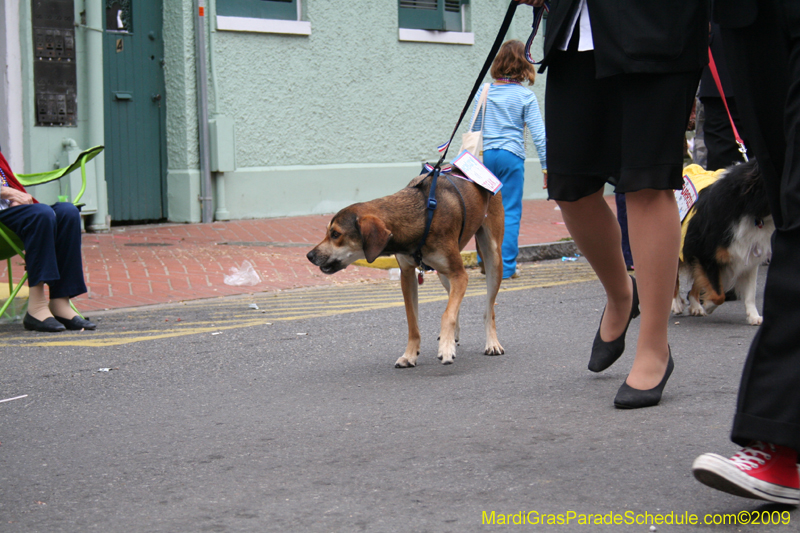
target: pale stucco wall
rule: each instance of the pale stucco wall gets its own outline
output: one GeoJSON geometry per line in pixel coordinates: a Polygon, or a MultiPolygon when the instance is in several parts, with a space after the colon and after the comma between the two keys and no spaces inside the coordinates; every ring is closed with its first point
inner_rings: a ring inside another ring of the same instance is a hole
{"type": "MultiPolygon", "coordinates": [[[[416,174],[421,161],[437,159],[436,146],[447,140],[497,32],[508,5],[507,0],[473,0],[468,8],[475,45],[462,45],[404,42],[398,40],[397,2],[303,0],[304,19],[311,23],[311,35],[299,36],[214,30],[213,1],[209,7],[209,105],[210,113],[234,119],[236,171],[215,176],[224,184],[226,209],[233,219],[331,212],[351,203],[395,192],[416,174]]],[[[193,27],[191,2],[186,0],[180,5],[165,3],[169,163],[169,218],[176,221],[200,220],[196,108],[193,27]]],[[[541,179],[535,150],[529,145],[527,197],[541,196],[541,179]]],[[[508,38],[527,39],[531,21],[531,8],[520,6],[508,38]]],[[[543,105],[544,75],[533,88],[543,105]]],[[[455,156],[460,138],[459,131],[450,154],[455,156]]]]}

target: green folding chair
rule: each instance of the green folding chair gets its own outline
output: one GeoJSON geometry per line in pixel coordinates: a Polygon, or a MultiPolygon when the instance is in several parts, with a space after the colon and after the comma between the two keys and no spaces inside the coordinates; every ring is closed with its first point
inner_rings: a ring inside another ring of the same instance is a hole
{"type": "MultiPolygon", "coordinates": [[[[20,318],[21,309],[13,314],[8,312],[9,307],[23,286],[28,277],[27,270],[16,285],[13,282],[11,259],[18,255],[25,261],[24,245],[20,238],[0,222],[0,260],[6,259],[8,268],[8,278],[9,296],[0,308],[0,318],[6,317],[12,320],[20,318]]],[[[72,203],[80,208],[83,204],[78,203],[86,190],[86,163],[103,151],[104,146],[100,145],[86,150],[80,153],[72,164],[67,167],[50,171],[32,174],[16,174],[17,179],[25,188],[57,180],[80,168],[82,180],[81,188],[72,203]]],[[[84,318],[71,301],[69,302],[78,315],[84,318]]]]}

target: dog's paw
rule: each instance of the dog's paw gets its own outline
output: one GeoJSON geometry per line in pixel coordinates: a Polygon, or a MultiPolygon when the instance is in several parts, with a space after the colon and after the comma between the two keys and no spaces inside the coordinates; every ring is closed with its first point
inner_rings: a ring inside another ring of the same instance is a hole
{"type": "Polygon", "coordinates": [[[452,365],[456,358],[456,344],[455,339],[447,341],[447,334],[445,334],[443,339],[439,338],[439,352],[436,356],[443,365],[452,365]]]}
{"type": "Polygon", "coordinates": [[[395,363],[395,368],[412,368],[416,366],[416,361],[408,359],[406,356],[401,356],[395,363]]]}
{"type": "Polygon", "coordinates": [[[454,362],[456,357],[455,354],[443,355],[442,356],[441,354],[437,356],[443,365],[447,365],[455,363],[454,362]]]}
{"type": "Polygon", "coordinates": [[[757,314],[753,315],[748,314],[747,319],[748,323],[751,325],[757,326],[761,325],[763,321],[763,317],[757,314]]]}
{"type": "Polygon", "coordinates": [[[504,349],[499,343],[495,342],[496,343],[487,343],[485,348],[484,355],[495,356],[505,354],[504,349]]]}
{"type": "Polygon", "coordinates": [[[455,351],[455,346],[453,346],[453,350],[448,350],[442,351],[441,349],[437,357],[441,362],[441,363],[445,365],[453,364],[455,360],[456,356],[455,351]]]}
{"type": "Polygon", "coordinates": [[[673,314],[678,315],[683,314],[685,307],[685,301],[681,298],[673,298],[671,310],[673,314]]]}
{"type": "Polygon", "coordinates": [[[690,316],[705,316],[707,315],[706,311],[702,305],[690,300],[689,310],[690,316]]]}

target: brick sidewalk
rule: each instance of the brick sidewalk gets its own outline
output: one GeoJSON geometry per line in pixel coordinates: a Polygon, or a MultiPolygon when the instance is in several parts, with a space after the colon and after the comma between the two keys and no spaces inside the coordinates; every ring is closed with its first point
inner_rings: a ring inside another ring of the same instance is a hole
{"type": "MultiPolygon", "coordinates": [[[[352,266],[331,276],[323,274],[305,258],[305,254],[322,239],[330,215],[220,222],[205,224],[174,224],[116,227],[109,233],[85,234],[83,238],[83,255],[88,293],[75,299],[76,306],[82,311],[89,312],[223,296],[387,279],[387,271],[352,266]],[[233,287],[224,284],[223,279],[231,267],[238,266],[245,260],[249,261],[264,280],[254,287],[233,287]]],[[[569,236],[554,202],[542,200],[528,200],[523,203],[523,214],[519,242],[526,245],[554,242],[569,236]]],[[[17,277],[22,270],[22,262],[17,258],[12,261],[17,277]]],[[[4,261],[0,282],[8,279],[4,261]]],[[[474,242],[466,247],[474,251],[474,242]]]]}

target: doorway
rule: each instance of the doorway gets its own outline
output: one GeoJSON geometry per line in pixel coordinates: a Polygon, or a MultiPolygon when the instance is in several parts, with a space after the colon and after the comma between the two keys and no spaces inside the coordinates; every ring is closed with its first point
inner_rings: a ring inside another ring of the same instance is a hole
{"type": "Polygon", "coordinates": [[[106,11],[103,49],[105,102],[105,172],[108,189],[109,212],[113,223],[138,223],[159,221],[166,219],[166,124],[163,29],[163,0],[105,0],[106,11]]]}

